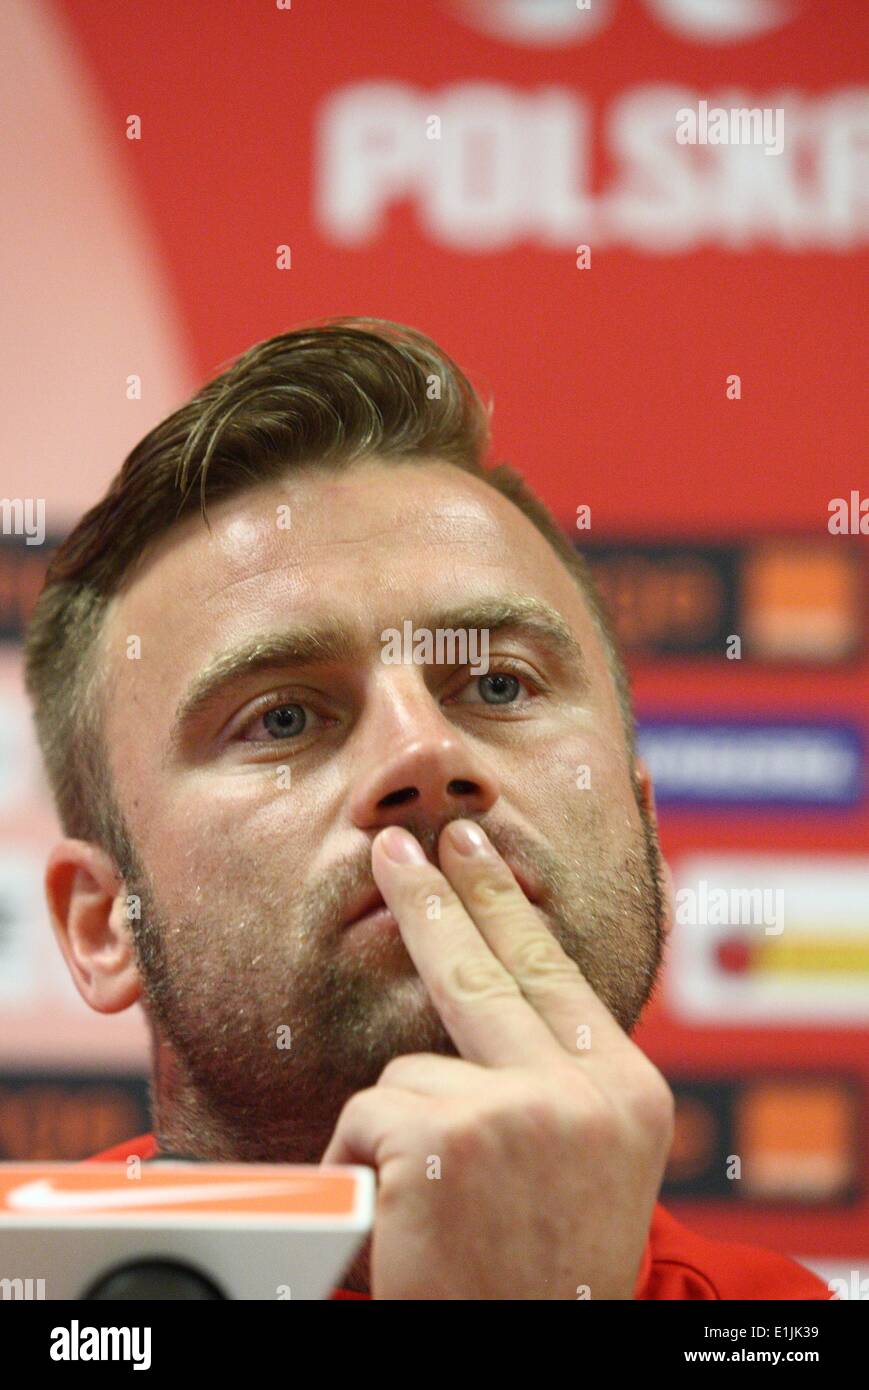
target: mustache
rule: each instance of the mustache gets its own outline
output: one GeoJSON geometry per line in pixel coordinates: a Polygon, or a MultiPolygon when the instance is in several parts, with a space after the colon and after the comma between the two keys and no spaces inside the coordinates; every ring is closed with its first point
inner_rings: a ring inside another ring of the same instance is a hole
{"type": "MultiPolygon", "coordinates": [[[[371,890],[378,891],[371,869],[370,841],[366,849],[338,860],[309,889],[310,903],[306,904],[305,919],[310,922],[313,915],[331,932],[340,929],[348,902],[371,890]]],[[[441,831],[450,821],[461,818],[471,820],[482,828],[500,855],[510,855],[521,870],[538,879],[544,887],[550,887],[553,881],[553,869],[541,861],[541,849],[513,827],[488,823],[480,817],[457,815],[445,818],[438,826],[408,816],[399,823],[417,839],[430,862],[438,866],[439,859],[437,848],[441,831]]]]}

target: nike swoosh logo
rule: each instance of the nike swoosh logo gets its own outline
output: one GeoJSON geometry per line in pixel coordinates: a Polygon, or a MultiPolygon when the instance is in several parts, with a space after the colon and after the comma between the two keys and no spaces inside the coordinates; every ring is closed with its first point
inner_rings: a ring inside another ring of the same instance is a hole
{"type": "Polygon", "coordinates": [[[190,1204],[236,1198],[288,1195],[310,1190],[311,1181],[295,1179],[249,1182],[167,1186],[156,1188],[131,1186],[129,1191],[114,1188],[83,1191],[58,1191],[49,1180],[42,1179],[11,1189],[6,1198],[7,1208],[25,1212],[80,1211],[115,1209],[135,1210],[144,1207],[171,1204],[190,1204]]]}

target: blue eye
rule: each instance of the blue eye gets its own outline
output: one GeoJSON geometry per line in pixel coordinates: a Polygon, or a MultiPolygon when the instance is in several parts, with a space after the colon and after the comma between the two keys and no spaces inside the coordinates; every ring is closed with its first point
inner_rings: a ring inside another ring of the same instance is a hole
{"type": "Polygon", "coordinates": [[[309,730],[311,707],[292,700],[284,699],[275,700],[250,719],[241,732],[241,741],[262,742],[294,741],[309,730]],[[263,735],[251,734],[258,726],[266,731],[263,735]]]}
{"type": "Polygon", "coordinates": [[[291,736],[303,732],[307,722],[304,712],[304,707],[298,704],[287,703],[270,708],[261,716],[264,726],[268,731],[278,737],[291,736]]]}
{"type": "Polygon", "coordinates": [[[480,700],[457,701],[461,703],[484,703],[494,707],[501,706],[510,707],[518,703],[516,697],[524,689],[529,687],[536,692],[538,688],[523,671],[521,675],[514,673],[511,666],[496,667],[484,675],[472,677],[467,686],[478,691],[481,696],[480,700]]]}
{"type": "Polygon", "coordinates": [[[508,703],[521,691],[521,686],[517,677],[508,673],[495,673],[479,677],[481,694],[487,689],[486,682],[490,683],[488,688],[494,697],[492,702],[497,704],[508,703]]]}

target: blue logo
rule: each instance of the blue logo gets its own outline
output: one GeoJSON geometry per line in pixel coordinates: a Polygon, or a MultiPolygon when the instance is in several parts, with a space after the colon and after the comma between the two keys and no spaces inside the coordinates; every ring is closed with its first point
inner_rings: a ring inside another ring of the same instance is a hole
{"type": "Polygon", "coordinates": [[[842,808],[857,805],[865,794],[865,749],[861,731],[853,724],[822,721],[771,721],[706,718],[638,718],[638,752],[645,760],[653,778],[657,805],[675,808],[801,807],[807,809],[842,808]]]}

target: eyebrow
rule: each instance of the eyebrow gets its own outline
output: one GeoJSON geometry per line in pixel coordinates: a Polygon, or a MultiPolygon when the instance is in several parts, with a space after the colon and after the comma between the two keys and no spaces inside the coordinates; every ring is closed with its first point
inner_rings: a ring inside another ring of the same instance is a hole
{"type": "MultiPolygon", "coordinates": [[[[364,657],[367,642],[353,625],[340,618],[329,617],[255,635],[215,657],[196,675],[176,708],[167,750],[170,755],[179,752],[188,730],[214,708],[234,685],[254,675],[272,671],[354,662],[364,657]]],[[[527,594],[484,599],[428,613],[426,623],[414,623],[414,629],[476,629],[505,635],[512,633],[527,640],[551,656],[586,689],[588,685],[588,669],[582,649],[562,615],[547,602],[527,594]]]]}

